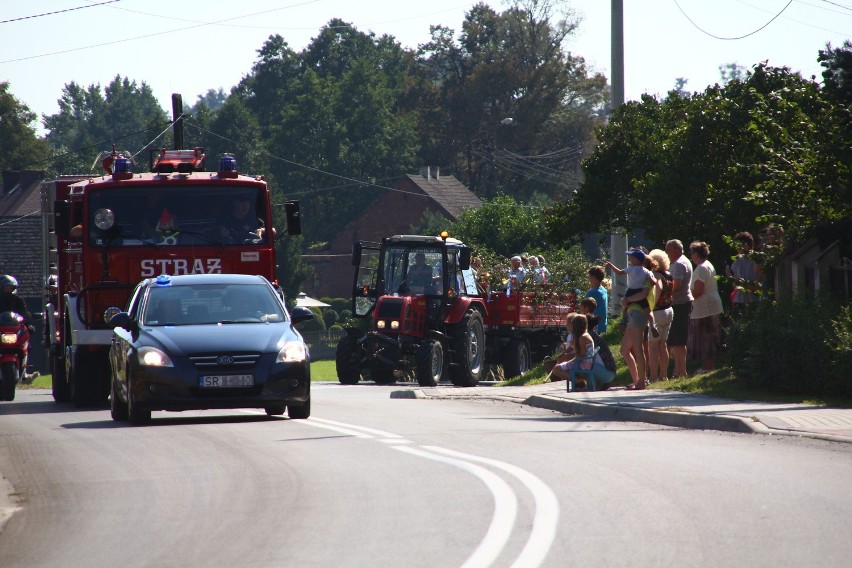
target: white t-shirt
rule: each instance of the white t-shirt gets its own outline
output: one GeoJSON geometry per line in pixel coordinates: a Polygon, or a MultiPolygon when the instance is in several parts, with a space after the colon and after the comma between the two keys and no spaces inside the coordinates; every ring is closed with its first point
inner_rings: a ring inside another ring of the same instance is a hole
{"type": "Polygon", "coordinates": [[[718,291],[715,269],[711,263],[706,260],[695,267],[692,277],[691,289],[694,295],[695,284],[698,280],[704,283],[704,291],[702,295],[694,299],[690,319],[697,319],[723,313],[723,308],[722,301],[718,291]]]}

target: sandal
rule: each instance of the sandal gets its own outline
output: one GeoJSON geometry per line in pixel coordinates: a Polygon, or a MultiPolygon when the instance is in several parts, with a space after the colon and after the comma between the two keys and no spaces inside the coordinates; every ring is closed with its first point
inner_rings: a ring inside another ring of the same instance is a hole
{"type": "Polygon", "coordinates": [[[626,390],[643,390],[646,388],[645,387],[644,383],[640,383],[636,384],[632,383],[626,386],[626,390]]]}

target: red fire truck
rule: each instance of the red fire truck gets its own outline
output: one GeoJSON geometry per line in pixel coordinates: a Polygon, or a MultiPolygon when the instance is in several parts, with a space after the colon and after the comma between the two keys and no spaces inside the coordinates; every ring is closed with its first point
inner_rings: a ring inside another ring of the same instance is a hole
{"type": "MultiPolygon", "coordinates": [[[[112,315],[124,309],[132,291],[141,279],[165,274],[214,273],[260,274],[274,283],[276,279],[275,234],[269,188],[263,178],[239,174],[233,156],[220,157],[218,171],[203,171],[204,155],[203,150],[161,150],[151,161],[151,172],[133,173],[131,160],[114,150],[103,162],[107,176],[62,176],[41,186],[45,323],[45,343],[53,376],[53,398],[58,402],[72,401],[79,406],[103,404],[108,398],[110,387],[108,352],[113,330],[107,325],[112,315]]],[[[298,202],[286,202],[287,234],[300,233],[298,202]]]]}

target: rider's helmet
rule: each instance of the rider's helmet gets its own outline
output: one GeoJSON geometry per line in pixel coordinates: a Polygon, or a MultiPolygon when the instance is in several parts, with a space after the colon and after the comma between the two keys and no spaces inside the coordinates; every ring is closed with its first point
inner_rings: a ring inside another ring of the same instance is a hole
{"type": "Polygon", "coordinates": [[[9,275],[0,275],[0,289],[4,293],[13,294],[17,291],[18,284],[17,280],[13,277],[9,275]]]}

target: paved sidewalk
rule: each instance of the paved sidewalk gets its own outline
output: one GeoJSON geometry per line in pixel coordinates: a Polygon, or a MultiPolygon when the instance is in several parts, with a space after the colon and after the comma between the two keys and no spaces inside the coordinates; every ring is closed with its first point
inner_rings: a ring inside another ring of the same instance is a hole
{"type": "Polygon", "coordinates": [[[800,404],[770,403],[748,401],[742,402],[670,390],[652,389],[629,391],[620,386],[606,391],[567,393],[565,381],[517,387],[501,387],[482,385],[471,388],[444,386],[392,391],[391,398],[492,399],[509,401],[571,414],[585,415],[607,420],[637,421],[684,428],[779,435],[789,435],[852,443],[852,409],[830,408],[800,404]]]}

